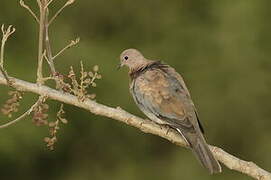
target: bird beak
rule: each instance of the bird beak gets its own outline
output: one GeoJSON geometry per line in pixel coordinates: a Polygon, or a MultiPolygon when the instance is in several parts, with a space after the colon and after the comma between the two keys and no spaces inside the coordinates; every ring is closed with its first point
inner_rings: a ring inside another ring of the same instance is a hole
{"type": "Polygon", "coordinates": [[[123,65],[124,64],[120,63],[117,65],[117,70],[119,70],[123,65]]]}

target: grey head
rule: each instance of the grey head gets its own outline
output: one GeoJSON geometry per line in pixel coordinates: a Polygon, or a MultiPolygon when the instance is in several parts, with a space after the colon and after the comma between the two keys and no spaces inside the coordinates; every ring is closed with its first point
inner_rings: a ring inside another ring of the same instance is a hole
{"type": "Polygon", "coordinates": [[[150,62],[150,60],[147,60],[138,50],[134,49],[127,49],[123,51],[120,56],[120,67],[126,66],[131,70],[133,70],[141,67],[144,66],[150,62]]]}

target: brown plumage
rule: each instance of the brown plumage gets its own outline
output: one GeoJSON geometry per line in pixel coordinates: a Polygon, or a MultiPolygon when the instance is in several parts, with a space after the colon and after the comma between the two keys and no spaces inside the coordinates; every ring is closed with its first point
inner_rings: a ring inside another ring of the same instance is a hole
{"type": "Polygon", "coordinates": [[[203,129],[199,121],[197,113],[188,90],[180,74],[177,73],[173,68],[158,61],[148,60],[136,49],[128,49],[121,53],[120,59],[121,61],[120,66],[125,65],[129,67],[129,74],[131,78],[130,87],[130,91],[136,103],[143,113],[156,123],[167,125],[177,130],[180,134],[187,142],[196,156],[203,166],[207,168],[212,173],[216,173],[221,172],[221,168],[218,162],[214,157],[207,144],[203,136],[203,129]]]}

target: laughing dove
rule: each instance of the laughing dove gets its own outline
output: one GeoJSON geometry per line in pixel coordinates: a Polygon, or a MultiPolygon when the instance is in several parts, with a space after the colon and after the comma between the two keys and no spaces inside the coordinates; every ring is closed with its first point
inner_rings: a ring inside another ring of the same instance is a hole
{"type": "Polygon", "coordinates": [[[221,172],[221,167],[217,160],[215,159],[206,142],[203,135],[203,129],[199,121],[198,115],[188,90],[180,74],[179,74],[171,67],[169,65],[163,64],[159,61],[147,60],[137,49],[127,49],[120,54],[120,66],[128,66],[129,70],[129,74],[131,79],[130,84],[130,91],[137,105],[144,114],[153,121],[159,124],[166,125],[176,130],[185,140],[189,145],[195,155],[202,165],[208,169],[211,174],[221,172]]]}

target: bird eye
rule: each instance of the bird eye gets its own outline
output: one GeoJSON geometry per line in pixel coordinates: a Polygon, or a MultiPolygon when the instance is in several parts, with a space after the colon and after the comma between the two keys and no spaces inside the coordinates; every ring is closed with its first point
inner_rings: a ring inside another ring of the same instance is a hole
{"type": "Polygon", "coordinates": [[[127,60],[129,59],[128,56],[125,56],[124,59],[127,60]]]}

